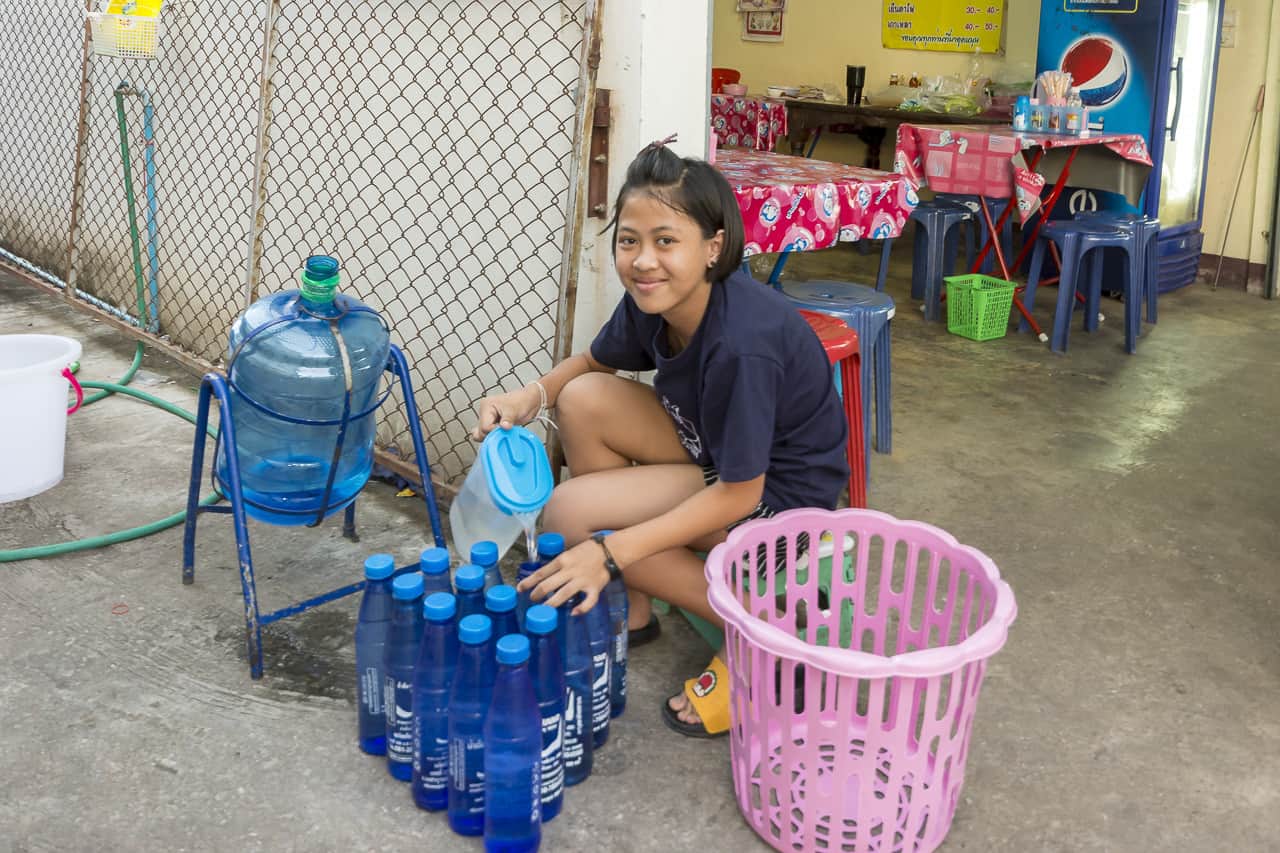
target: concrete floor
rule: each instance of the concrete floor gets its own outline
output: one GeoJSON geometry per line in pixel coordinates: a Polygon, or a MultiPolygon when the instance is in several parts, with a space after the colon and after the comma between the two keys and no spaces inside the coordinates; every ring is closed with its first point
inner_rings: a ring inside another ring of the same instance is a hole
{"type": "MultiPolygon", "coordinates": [[[[991,661],[977,716],[962,802],[944,849],[983,851],[1248,851],[1275,849],[1280,832],[1280,571],[1280,394],[1280,306],[1242,293],[1198,286],[1166,296],[1135,357],[1123,354],[1120,304],[1097,335],[1076,334],[1065,358],[1026,336],[973,344],[924,321],[909,297],[906,247],[899,248],[890,290],[900,306],[894,326],[894,453],[872,458],[871,506],[938,525],[993,557],[1018,596],[1019,616],[1005,649],[991,661]]],[[[180,584],[181,528],[81,555],[0,565],[0,697],[5,711],[0,733],[0,850],[464,851],[481,845],[450,835],[441,816],[417,812],[403,787],[355,748],[352,635],[356,598],[334,603],[265,630],[267,676],[257,684],[248,678],[231,526],[224,516],[202,518],[195,586],[180,584]]],[[[657,705],[708,656],[685,621],[668,616],[661,641],[633,653],[630,704],[586,784],[569,791],[565,813],[545,829],[548,851],[706,851],[766,849],[739,816],[731,789],[727,742],[684,741],[662,727],[657,705]]],[[[71,418],[64,483],[36,498],[0,507],[0,549],[36,545],[130,527],[182,508],[192,430],[186,423],[130,400],[111,399],[71,418]]],[[[361,544],[346,544],[333,522],[314,532],[252,527],[261,598],[267,609],[352,581],[365,554],[385,549],[407,562],[428,540],[421,504],[377,483],[361,502],[361,544]]],[[[109,328],[14,280],[0,280],[0,331],[73,335],[84,343],[83,378],[114,379],[126,370],[134,345],[109,328]]],[[[194,409],[195,379],[164,357],[149,353],[133,385],[194,409]]],[[[843,247],[794,259],[790,276],[868,279],[874,258],[843,247]]]]}

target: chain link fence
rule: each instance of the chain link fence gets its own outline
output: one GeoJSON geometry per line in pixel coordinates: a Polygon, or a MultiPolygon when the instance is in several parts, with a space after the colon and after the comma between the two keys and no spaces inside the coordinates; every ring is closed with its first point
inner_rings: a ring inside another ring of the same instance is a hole
{"type": "MultiPolygon", "coordinates": [[[[147,180],[154,180],[159,335],[150,338],[214,365],[222,359],[227,327],[252,298],[293,286],[307,254],[332,253],[343,263],[344,289],[382,311],[408,358],[436,479],[456,482],[475,456],[467,435],[474,404],[484,394],[531,380],[550,367],[558,333],[562,292],[572,277],[565,265],[576,192],[581,120],[591,85],[584,66],[596,0],[167,0],[154,61],[87,56],[82,181],[75,180],[84,0],[52,0],[39,4],[0,0],[0,36],[7,45],[0,66],[24,85],[0,89],[0,129],[20,144],[0,150],[0,248],[73,284],[79,291],[140,322],[130,242],[114,91],[126,80],[131,87],[124,99],[144,278],[151,279],[147,247],[147,180]],[[145,102],[151,106],[154,178],[148,175],[145,102]],[[68,240],[73,205],[79,224],[68,240]]],[[[378,443],[394,455],[412,456],[404,411],[383,410],[378,443]]]]}

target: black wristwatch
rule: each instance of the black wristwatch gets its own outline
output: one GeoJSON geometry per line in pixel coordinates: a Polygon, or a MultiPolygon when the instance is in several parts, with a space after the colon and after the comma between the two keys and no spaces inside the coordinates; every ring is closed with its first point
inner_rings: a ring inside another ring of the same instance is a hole
{"type": "Polygon", "coordinates": [[[602,547],[604,558],[604,565],[610,576],[610,581],[622,580],[622,571],[613,557],[605,542],[608,533],[599,532],[592,534],[591,539],[602,547]]]}

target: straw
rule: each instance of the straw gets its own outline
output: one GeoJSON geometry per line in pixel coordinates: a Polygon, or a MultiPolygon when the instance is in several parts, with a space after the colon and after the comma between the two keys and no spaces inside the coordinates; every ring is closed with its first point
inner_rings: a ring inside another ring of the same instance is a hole
{"type": "Polygon", "coordinates": [[[1046,103],[1050,105],[1065,105],[1071,88],[1072,78],[1071,73],[1053,70],[1041,72],[1038,79],[1039,87],[1046,103]]]}

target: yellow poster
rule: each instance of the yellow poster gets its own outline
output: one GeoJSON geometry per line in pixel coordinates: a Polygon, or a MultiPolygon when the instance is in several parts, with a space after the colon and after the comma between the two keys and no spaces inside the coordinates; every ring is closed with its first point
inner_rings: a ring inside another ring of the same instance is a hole
{"type": "Polygon", "coordinates": [[[882,45],[887,48],[940,51],[997,53],[1002,52],[1005,0],[884,0],[882,20],[882,45]]]}

